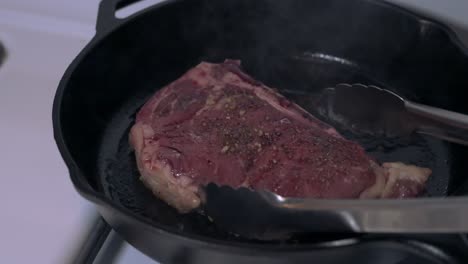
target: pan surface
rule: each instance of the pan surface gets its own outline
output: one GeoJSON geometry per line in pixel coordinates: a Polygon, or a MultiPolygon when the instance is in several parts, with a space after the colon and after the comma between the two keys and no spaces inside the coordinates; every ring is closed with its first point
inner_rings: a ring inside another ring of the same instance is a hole
{"type": "MultiPolygon", "coordinates": [[[[84,196],[97,203],[103,214],[111,224],[117,224],[128,240],[137,244],[138,238],[130,235],[132,231],[127,223],[144,222],[164,232],[203,241],[234,242],[247,245],[272,245],[295,249],[299,244],[304,245],[354,236],[347,234],[319,234],[294,237],[290,240],[262,242],[247,240],[228,234],[199,214],[179,215],[175,210],[156,198],[139,181],[133,153],[128,145],[128,133],[137,111],[152,94],[201,61],[220,62],[227,58],[240,59],[245,71],[266,84],[278,89],[305,93],[310,96],[286,95],[309,111],[308,99],[324,88],[344,82],[376,85],[393,90],[414,101],[468,114],[467,96],[468,80],[468,57],[466,51],[444,27],[380,2],[360,0],[346,1],[333,0],[327,1],[294,0],[288,1],[260,0],[227,0],[223,1],[193,0],[189,1],[171,1],[144,11],[102,34],[98,34],[70,67],[61,82],[54,107],[54,121],[56,138],[69,168],[73,182],[84,196]],[[115,215],[123,212],[127,221],[115,215]]],[[[431,168],[433,172],[428,184],[425,196],[450,196],[465,179],[468,169],[463,160],[468,156],[466,148],[419,135],[395,139],[357,137],[343,128],[337,128],[343,135],[362,144],[370,155],[381,161],[401,161],[431,168]]]]}

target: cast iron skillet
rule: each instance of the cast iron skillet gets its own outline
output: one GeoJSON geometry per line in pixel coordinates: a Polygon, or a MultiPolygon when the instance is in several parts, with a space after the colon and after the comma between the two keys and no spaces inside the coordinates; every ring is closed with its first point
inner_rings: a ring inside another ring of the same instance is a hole
{"type": "MultiPolygon", "coordinates": [[[[323,263],[342,263],[352,258],[357,263],[375,263],[375,255],[385,263],[397,263],[402,259],[427,263],[447,263],[448,257],[420,244],[410,242],[410,234],[401,235],[398,240],[363,234],[341,234],[323,233],[298,235],[286,241],[253,241],[227,234],[199,214],[181,215],[155,197],[139,182],[133,154],[128,145],[127,134],[137,110],[157,89],[174,80],[201,61],[221,62],[226,58],[240,59],[245,70],[268,85],[284,89],[314,93],[325,87],[344,82],[372,84],[391,89],[415,101],[467,114],[468,53],[449,28],[386,3],[367,0],[283,0],[171,0],[146,9],[125,19],[115,19],[115,10],[135,1],[103,0],[100,6],[95,36],[71,64],[60,82],[54,102],[53,115],[55,139],[69,170],[72,182],[81,195],[95,203],[106,222],[134,246],[146,254],[163,263],[308,263],[316,259],[323,263]]],[[[341,128],[344,135],[363,144],[369,153],[381,160],[404,161],[431,167],[434,172],[428,185],[427,196],[466,195],[468,191],[456,189],[465,181],[468,168],[464,163],[468,153],[466,148],[419,136],[395,139],[358,138],[341,128]]],[[[307,109],[307,97],[289,97],[307,109]]],[[[428,243],[444,236],[426,238],[428,243]]]]}

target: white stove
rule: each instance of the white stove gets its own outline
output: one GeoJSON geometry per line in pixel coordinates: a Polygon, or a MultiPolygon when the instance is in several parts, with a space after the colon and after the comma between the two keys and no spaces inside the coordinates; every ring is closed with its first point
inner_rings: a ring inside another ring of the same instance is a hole
{"type": "MultiPolygon", "coordinates": [[[[53,137],[51,115],[53,98],[60,78],[72,60],[94,35],[95,20],[99,0],[78,1],[66,0],[1,0],[0,5],[0,42],[6,47],[7,57],[0,69],[0,118],[1,122],[0,153],[0,206],[2,214],[0,228],[0,263],[70,263],[80,250],[96,214],[93,206],[77,194],[68,177],[68,173],[56,147],[53,137]]],[[[468,1],[464,0],[441,1],[437,0],[393,0],[393,2],[420,9],[448,22],[456,27],[468,27],[468,1]]],[[[118,253],[112,262],[105,260],[105,256],[98,254],[99,263],[156,263],[126,243],[120,244],[116,234],[111,233],[109,243],[119,244],[118,253]]],[[[160,1],[161,0],[148,0],[133,7],[121,12],[121,16],[160,1]]],[[[461,37],[468,41],[468,36],[461,37]]]]}
{"type": "MultiPolygon", "coordinates": [[[[53,137],[51,112],[54,94],[61,76],[72,60],[94,35],[95,15],[99,1],[81,1],[88,7],[75,8],[77,1],[65,1],[69,4],[60,6],[68,11],[77,10],[85,12],[81,17],[77,15],[68,19],[55,14],[60,13],[55,6],[49,6],[50,12],[42,6],[34,7],[35,1],[28,1],[32,5],[20,4],[27,1],[9,3],[2,0],[0,4],[0,42],[6,48],[7,56],[0,68],[0,121],[2,119],[0,143],[1,148],[0,155],[0,207],[2,212],[0,230],[0,263],[36,263],[40,264],[71,263],[74,256],[80,249],[88,230],[93,223],[94,207],[80,196],[73,187],[64,164],[55,144],[53,137]],[[90,18],[87,22],[78,18],[90,18]]],[[[125,244],[117,263],[156,263],[125,244]]],[[[57,5],[62,1],[55,1],[57,5]]]]}

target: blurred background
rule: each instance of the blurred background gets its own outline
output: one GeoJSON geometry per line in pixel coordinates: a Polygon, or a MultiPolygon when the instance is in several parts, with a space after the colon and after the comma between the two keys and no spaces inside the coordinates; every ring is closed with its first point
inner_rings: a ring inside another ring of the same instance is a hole
{"type": "MultiPolygon", "coordinates": [[[[53,97],[61,76],[72,60],[94,35],[95,22],[99,0],[72,1],[68,0],[0,0],[0,46],[4,47],[5,53],[0,49],[0,147],[0,230],[0,263],[68,263],[79,250],[95,217],[93,207],[78,195],[69,180],[67,171],[58,152],[53,139],[51,115],[53,97]]],[[[468,43],[468,36],[461,31],[468,31],[468,0],[392,0],[391,2],[411,8],[449,24],[455,31],[459,32],[461,39],[468,43]]],[[[114,263],[155,263],[125,244],[114,263]]],[[[162,0],[147,0],[138,3],[119,12],[119,16],[124,16],[162,0]]]]}

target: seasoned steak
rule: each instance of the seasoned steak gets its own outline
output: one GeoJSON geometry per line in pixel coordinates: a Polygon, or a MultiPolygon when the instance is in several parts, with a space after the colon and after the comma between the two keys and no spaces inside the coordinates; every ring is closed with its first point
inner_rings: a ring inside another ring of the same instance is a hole
{"type": "Polygon", "coordinates": [[[416,196],[423,190],[425,182],[430,174],[431,170],[398,163],[387,163],[380,166],[369,157],[361,146],[344,138],[332,127],[324,123],[268,87],[252,78],[241,70],[239,61],[228,60],[219,64],[203,62],[190,70],[177,80],[157,92],[139,111],[130,133],[130,142],[134,149],[141,179],[154,194],[183,213],[200,206],[201,197],[199,186],[211,182],[236,188],[241,186],[257,189],[266,189],[286,197],[338,198],[399,198],[416,196]]]}

